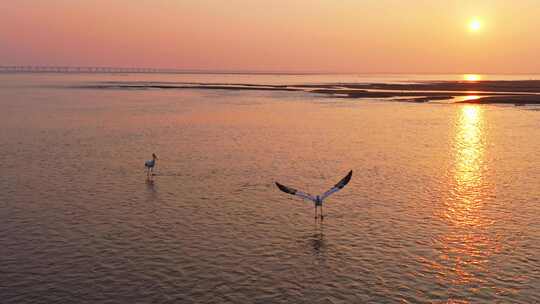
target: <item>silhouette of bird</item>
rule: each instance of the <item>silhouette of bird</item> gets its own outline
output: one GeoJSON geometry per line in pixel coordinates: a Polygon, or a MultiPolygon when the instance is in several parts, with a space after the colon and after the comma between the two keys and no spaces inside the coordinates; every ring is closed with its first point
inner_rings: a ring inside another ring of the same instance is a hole
{"type": "Polygon", "coordinates": [[[153,152],[152,157],[152,159],[150,160],[145,161],[145,167],[147,171],[147,176],[150,176],[151,171],[153,174],[153,170],[156,165],[156,160],[157,162],[158,158],[153,152]]]}

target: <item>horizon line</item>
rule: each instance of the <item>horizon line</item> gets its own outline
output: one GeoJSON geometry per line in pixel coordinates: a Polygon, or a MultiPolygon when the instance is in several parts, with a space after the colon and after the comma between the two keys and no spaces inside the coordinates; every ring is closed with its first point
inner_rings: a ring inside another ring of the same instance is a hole
{"type": "Polygon", "coordinates": [[[220,69],[216,70],[208,69],[161,68],[149,67],[126,67],[104,66],[87,66],[41,65],[0,65],[0,73],[72,73],[144,73],[167,74],[222,74],[269,75],[465,75],[469,74],[486,75],[540,75],[540,73],[507,73],[509,72],[500,73],[486,72],[488,73],[476,72],[377,72],[346,72],[324,71],[290,71],[268,70],[226,70],[220,69]]]}

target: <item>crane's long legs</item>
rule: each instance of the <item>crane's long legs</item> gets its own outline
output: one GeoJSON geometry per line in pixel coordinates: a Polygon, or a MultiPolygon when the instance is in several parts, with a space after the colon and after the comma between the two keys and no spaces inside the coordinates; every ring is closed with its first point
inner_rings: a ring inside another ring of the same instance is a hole
{"type": "Polygon", "coordinates": [[[317,219],[317,207],[315,203],[315,219],[317,219]]]}
{"type": "Polygon", "coordinates": [[[322,203],[320,207],[321,209],[321,221],[322,221],[324,217],[323,214],[323,210],[322,203]]]}

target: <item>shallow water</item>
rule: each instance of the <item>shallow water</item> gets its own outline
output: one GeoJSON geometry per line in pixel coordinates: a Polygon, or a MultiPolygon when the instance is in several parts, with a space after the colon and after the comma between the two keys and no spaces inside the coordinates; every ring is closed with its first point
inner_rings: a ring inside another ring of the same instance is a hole
{"type": "MultiPolygon", "coordinates": [[[[3,167],[0,184],[0,293],[3,303],[83,302],[134,303],[448,303],[535,303],[540,297],[540,185],[540,111],[523,107],[401,103],[334,99],[302,93],[270,92],[127,90],[97,90],[62,87],[65,78],[0,75],[0,156],[3,167]],[[314,193],[324,192],[351,169],[355,172],[349,185],[326,201],[324,223],[313,220],[313,205],[277,191],[275,180],[314,193]],[[160,157],[153,181],[146,181],[143,164],[153,151],[160,157]],[[29,85],[18,85],[23,77],[32,78],[29,85]]],[[[76,81],[95,81],[98,75],[76,81]]]]}

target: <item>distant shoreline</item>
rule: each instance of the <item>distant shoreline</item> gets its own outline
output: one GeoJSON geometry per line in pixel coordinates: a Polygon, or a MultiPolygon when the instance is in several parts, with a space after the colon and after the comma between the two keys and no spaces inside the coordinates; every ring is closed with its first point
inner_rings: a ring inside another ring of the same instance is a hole
{"type": "Polygon", "coordinates": [[[421,103],[446,100],[455,103],[494,104],[513,104],[517,105],[540,104],[540,80],[510,80],[508,81],[448,81],[401,83],[350,83],[328,84],[280,85],[246,84],[230,83],[188,83],[162,82],[158,83],[148,82],[108,82],[79,86],[79,88],[112,89],[188,89],[211,90],[258,91],[293,91],[320,94],[336,98],[348,98],[352,99],[377,98],[393,101],[412,102],[421,103]]]}

